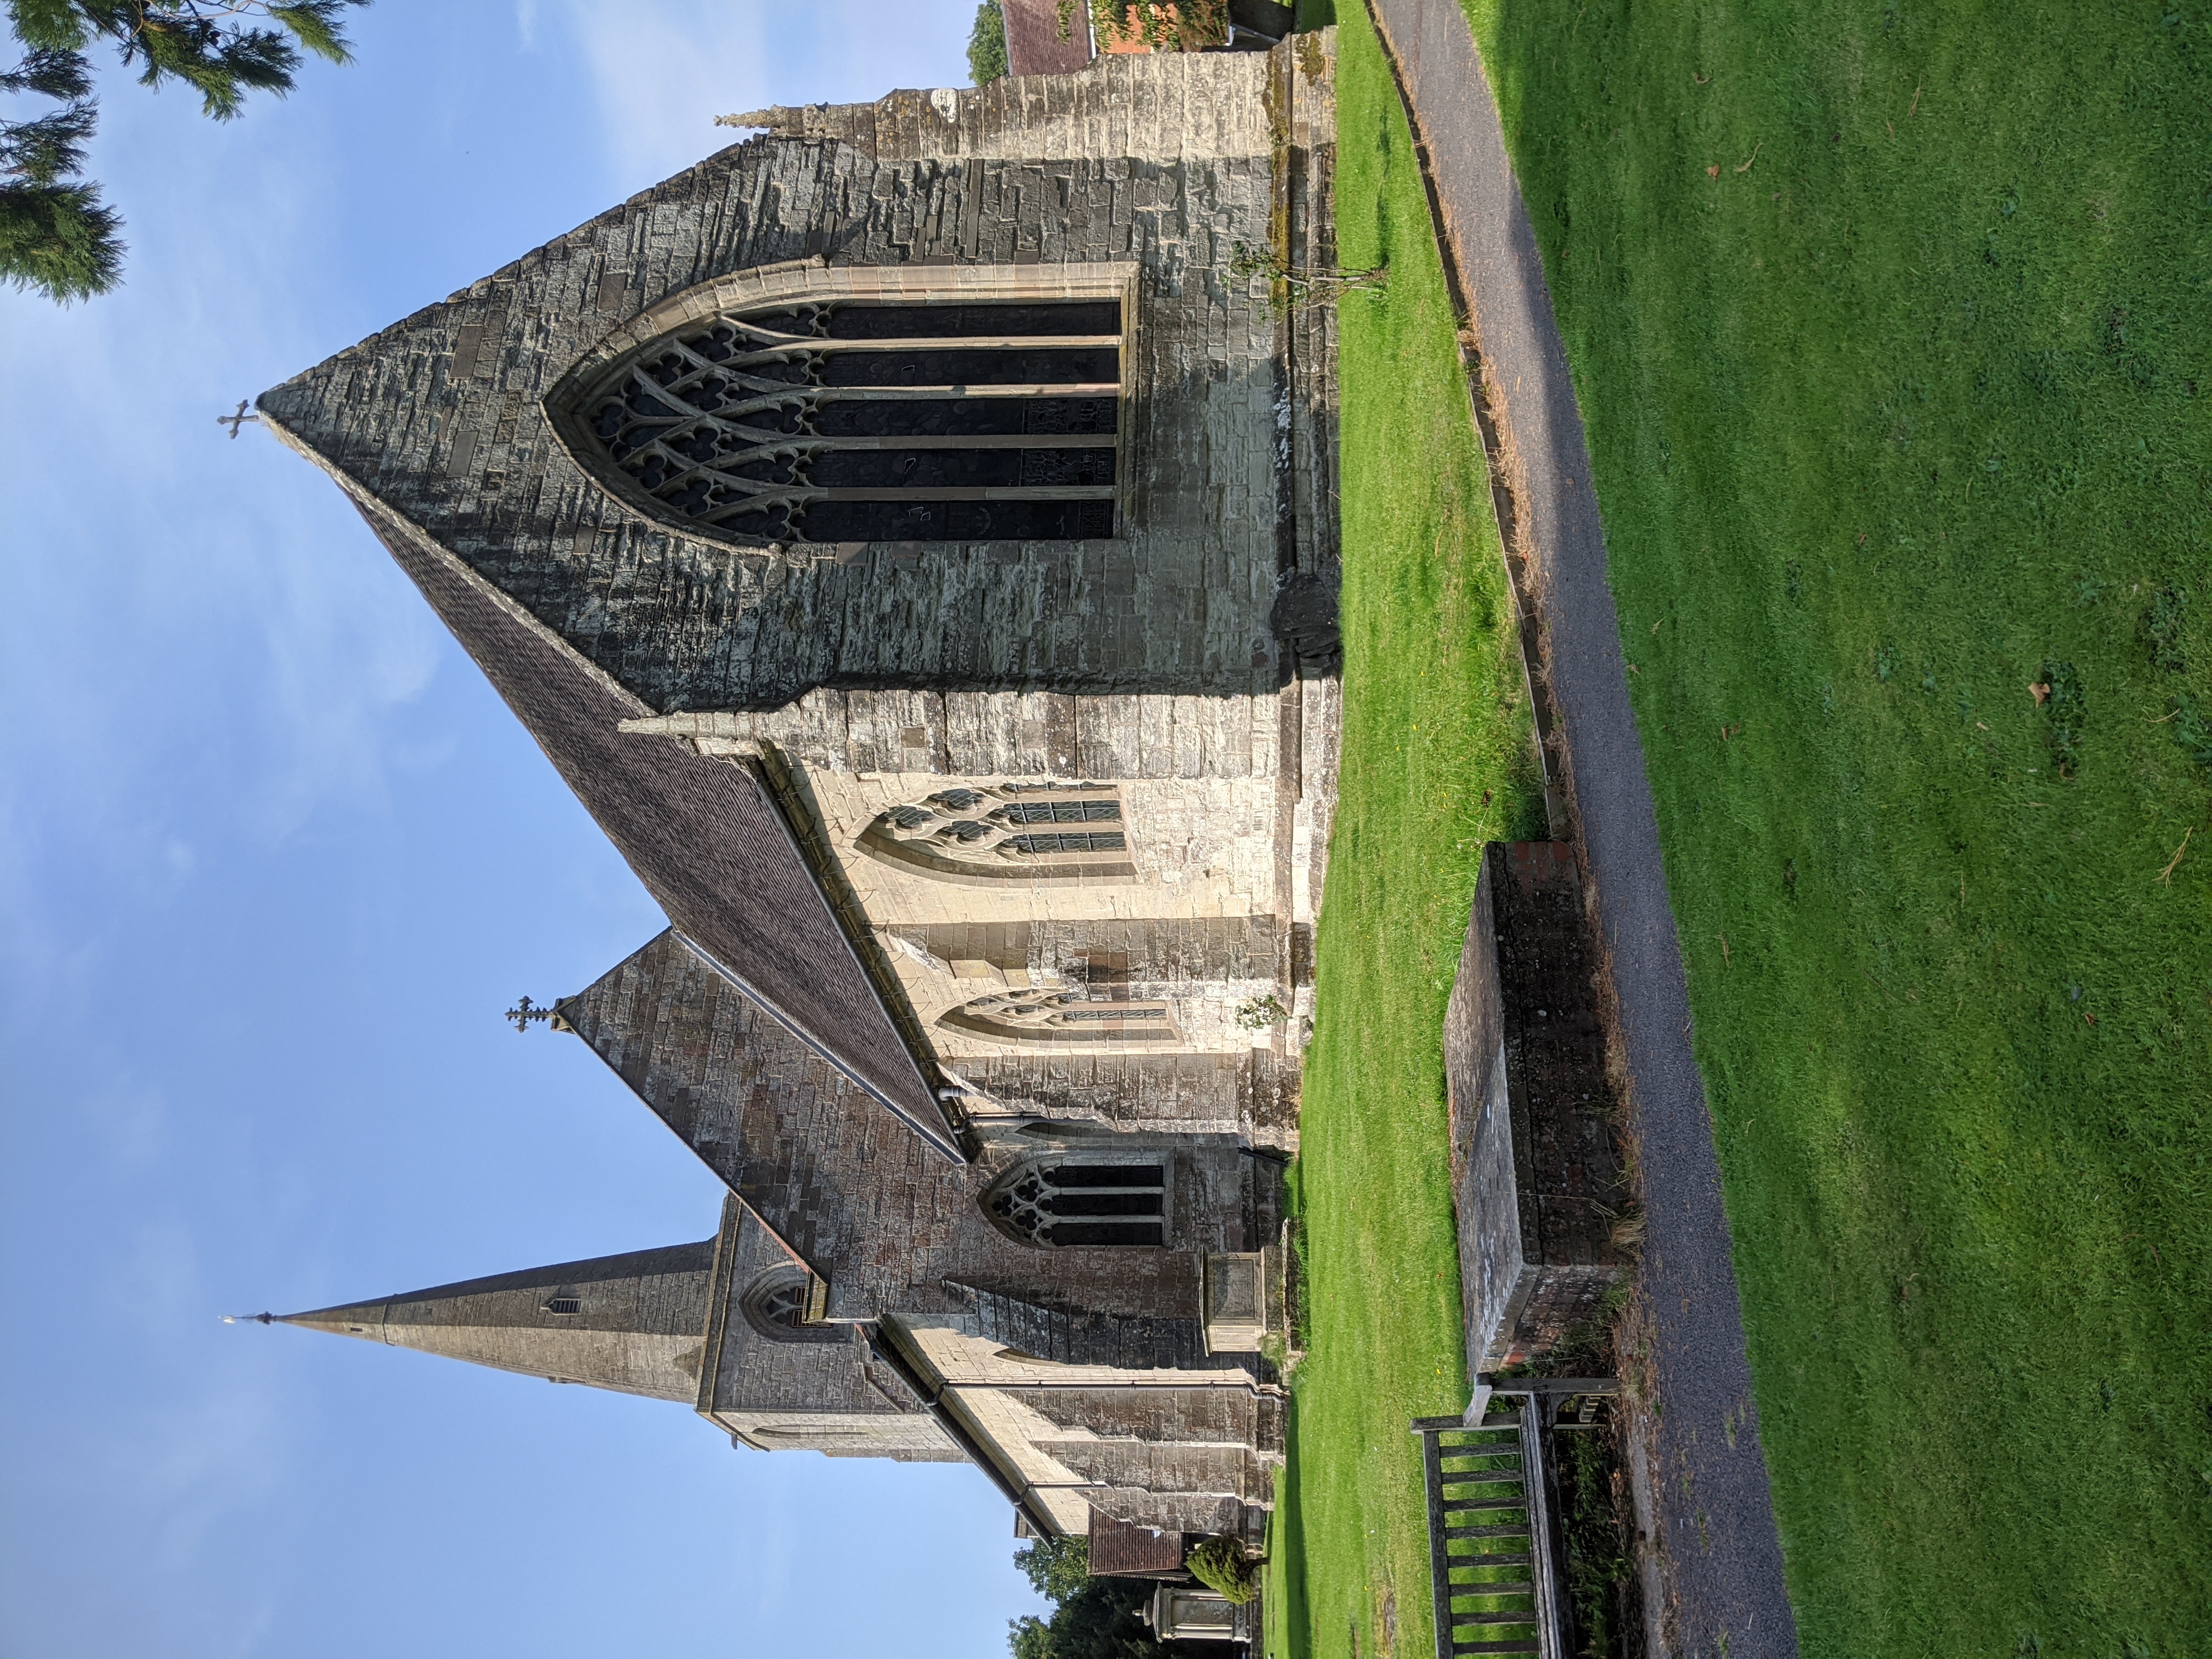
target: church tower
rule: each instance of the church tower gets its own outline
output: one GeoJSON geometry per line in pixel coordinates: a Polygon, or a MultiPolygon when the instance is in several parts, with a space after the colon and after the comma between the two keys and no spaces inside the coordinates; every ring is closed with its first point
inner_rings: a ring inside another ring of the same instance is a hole
{"type": "Polygon", "coordinates": [[[360,1303],[278,1316],[281,1322],[441,1355],[527,1375],[689,1403],[696,1395],[714,1261],[715,1239],[471,1279],[360,1303]]]}

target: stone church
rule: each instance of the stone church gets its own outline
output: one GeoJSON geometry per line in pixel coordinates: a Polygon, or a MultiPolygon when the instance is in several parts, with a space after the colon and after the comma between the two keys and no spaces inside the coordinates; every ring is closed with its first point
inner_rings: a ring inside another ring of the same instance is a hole
{"type": "Polygon", "coordinates": [[[741,1446],[978,1464],[1036,1534],[1086,1534],[1095,1522],[1257,1537],[1284,1443],[1282,1170],[1292,1150],[1339,725],[1334,324],[1325,309],[1286,304],[1281,271],[1331,266],[1332,37],[1254,52],[1104,58],[1078,73],[732,118],[755,135],[263,396],[263,420],[344,491],[665,909],[669,928],[550,1011],[727,1185],[722,1215],[699,1242],[538,1268],[293,1316],[289,1322],[550,1378],[685,1402],[741,1446]]]}

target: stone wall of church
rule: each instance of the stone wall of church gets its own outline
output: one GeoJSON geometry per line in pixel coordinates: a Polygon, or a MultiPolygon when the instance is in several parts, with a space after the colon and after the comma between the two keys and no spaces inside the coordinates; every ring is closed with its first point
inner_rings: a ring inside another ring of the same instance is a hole
{"type": "Polygon", "coordinates": [[[878,1359],[858,1326],[787,1327],[763,1317],[762,1291],[790,1283],[805,1267],[749,1208],[733,1200],[726,1206],[716,1267],[719,1316],[706,1334],[710,1377],[700,1391],[700,1409],[744,1444],[763,1450],[814,1449],[832,1455],[886,1456],[900,1461],[965,1461],[965,1455],[902,1376],[878,1359]]]}
{"type": "Polygon", "coordinates": [[[1006,1346],[998,1335],[983,1334],[973,1313],[965,1317],[902,1317],[886,1322],[885,1336],[902,1350],[1009,1485],[1065,1534],[1087,1533],[1093,1509],[1134,1523],[1195,1533],[1257,1534],[1261,1513],[1273,1501],[1275,1472],[1282,1463],[1285,1397],[1233,1362],[1204,1370],[1131,1368],[1051,1360],[1006,1346]]]}
{"type": "Polygon", "coordinates": [[[1325,61],[1302,69],[1285,53],[1106,59],[1086,74],[887,100],[872,109],[823,112],[723,152],[266,396],[270,410],[393,508],[426,528],[655,709],[777,709],[816,687],[1044,688],[1248,697],[1280,685],[1290,667],[1268,620],[1281,575],[1334,570],[1334,513],[1316,510],[1277,423],[1298,416],[1301,443],[1329,475],[1334,438],[1310,417],[1328,406],[1326,316],[1287,322],[1269,307],[1266,281],[1230,274],[1237,244],[1271,246],[1294,180],[1274,158],[1297,133],[1314,149],[1328,95],[1325,61]],[[897,267],[921,285],[933,268],[1127,264],[1139,266],[1122,537],[1109,541],[863,547],[856,555],[736,547],[653,521],[594,483],[556,434],[544,403],[574,363],[642,313],[726,274],[813,257],[836,267],[897,267]]]}
{"type": "Polygon", "coordinates": [[[1313,1006],[1311,951],[1335,787],[1338,681],[1298,680],[1283,693],[1243,698],[908,691],[814,692],[776,714],[684,714],[631,722],[640,732],[688,737],[703,751],[736,760],[772,750],[785,760],[799,815],[814,826],[859,910],[880,936],[881,955],[939,1057],[967,1081],[998,1092],[984,1076],[1020,1079],[1008,1108],[1053,1115],[1096,1115],[1126,1127],[1232,1129],[1285,1148],[1294,1146],[1297,1061],[1313,1006]],[[1119,795],[1135,868],[1121,878],[1077,884],[945,879],[902,870],[866,851],[866,832],[887,809],[955,787],[985,788],[1045,777],[1109,783],[1119,795]],[[1232,1055],[1236,1064],[1147,1073],[1123,1047],[1109,1069],[1130,1088],[1118,1099],[1078,1079],[1103,1077],[1095,1059],[1045,1071],[938,1024],[944,1012],[980,993],[1071,982],[1100,949],[1128,959],[1129,996],[1173,1002],[1176,1037],[1150,1052],[1232,1055]],[[1255,1031],[1238,1024],[1239,1012],[1271,997],[1285,1017],[1255,1031]],[[1097,938],[1097,923],[1111,919],[1115,939],[1097,938]]]}
{"type": "MultiPolygon", "coordinates": [[[[1018,1074],[1022,1109],[1065,1116],[1098,1110],[1097,1060],[1085,1054],[1067,1075],[940,1024],[964,990],[960,969],[899,944],[917,927],[1147,921],[1121,953],[1160,966],[1142,994],[1175,1003],[1175,1040],[1130,1047],[1234,1063],[1176,1069],[1105,1115],[1111,1122],[1252,1133],[1261,1104],[1274,1142],[1289,1145],[1311,945],[1334,781],[1336,692],[1329,642],[1308,614],[1335,579],[1334,321],[1326,307],[1279,308],[1265,278],[1231,271],[1241,249],[1273,248],[1302,266],[1333,264],[1328,201],[1334,137],[1328,39],[1306,36],[1275,52],[1109,58],[1078,76],[1004,82],[978,91],[896,94],[872,106],[762,112],[767,135],[731,148],[267,395],[269,410],[353,486],[453,552],[514,599],[710,754],[775,748],[878,941],[863,957],[914,1006],[909,1033],[969,1076],[1018,1074]],[[659,520],[602,486],[559,428],[564,384],[737,294],[794,283],[919,297],[1007,280],[1050,289],[1058,272],[1128,271],[1120,533],[1092,541],[748,546],[659,520]],[[854,852],[855,830],[890,794],[928,782],[1060,775],[1127,780],[1145,891],[962,892],[898,878],[854,852]],[[1191,951],[1183,922],[1240,919],[1249,938],[1230,952],[1191,951]],[[1237,1009],[1271,996],[1291,1016],[1256,1036],[1237,1025],[1237,1009]],[[1279,597],[1303,581],[1290,623],[1279,597]]],[[[1086,943],[1045,932],[1028,972],[1049,977],[1086,943]]]]}

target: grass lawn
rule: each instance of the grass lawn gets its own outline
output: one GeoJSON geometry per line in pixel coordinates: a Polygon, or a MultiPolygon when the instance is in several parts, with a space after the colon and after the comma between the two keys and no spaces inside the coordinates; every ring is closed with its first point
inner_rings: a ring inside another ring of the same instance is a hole
{"type": "Polygon", "coordinates": [[[1386,67],[1360,19],[1347,18],[1341,39],[1338,200],[1341,264],[1389,266],[1386,293],[1347,295],[1340,305],[1346,708],[1341,797],[1316,947],[1320,1018],[1306,1066],[1296,1198],[1304,1216],[1310,1356],[1297,1376],[1291,1451],[1267,1585],[1271,1655],[1325,1654],[1375,1659],[1392,1649],[1413,1656],[1432,1650],[1425,1513],[1413,1416],[1458,1410],[1466,1398],[1440,1045],[1442,1018],[1486,841],[1541,833],[1542,811],[1508,591],[1448,298],[1407,126],[1386,67]]]}
{"type": "MultiPolygon", "coordinates": [[[[1808,1656],[2212,1653],[2212,15],[2203,1],[2027,6],[1470,1],[1577,376],[1712,1105],[1790,1582],[1808,1656]]],[[[1329,895],[1331,1018],[1376,977],[1359,907],[1388,904],[1401,836],[1453,848],[1411,781],[1351,785],[1329,895]]],[[[1340,211],[1349,227],[1389,194],[1402,137],[1381,137],[1349,28],[1340,211]]],[[[1330,1049],[1313,1086],[1313,1209],[1351,1098],[1330,1049]]],[[[1321,1328],[1318,1364],[1364,1364],[1377,1338],[1321,1328]]],[[[1391,592],[1400,630],[1431,625],[1435,603],[1391,592]]],[[[1346,307],[1347,366],[1378,337],[1346,307]]],[[[1364,721],[1401,703],[1356,680],[1364,721]]],[[[1362,586],[1355,638],[1383,636],[1362,586]]],[[[1370,1060],[1413,1050],[1361,1031],[1370,1060]]],[[[1346,409],[1355,454],[1372,405],[1346,409]]]]}

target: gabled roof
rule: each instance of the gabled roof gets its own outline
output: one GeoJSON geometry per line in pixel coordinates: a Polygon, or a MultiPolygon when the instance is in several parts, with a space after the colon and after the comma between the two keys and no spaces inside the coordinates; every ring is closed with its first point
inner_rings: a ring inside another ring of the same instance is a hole
{"type": "Polygon", "coordinates": [[[680,933],[747,998],[947,1156],[958,1156],[931,1087],[903,1042],[773,803],[749,769],[702,756],[684,739],[620,732],[619,722],[653,713],[424,532],[394,513],[270,412],[263,416],[273,431],[319,463],[345,489],[375,533],[495,686],[680,933]]]}

